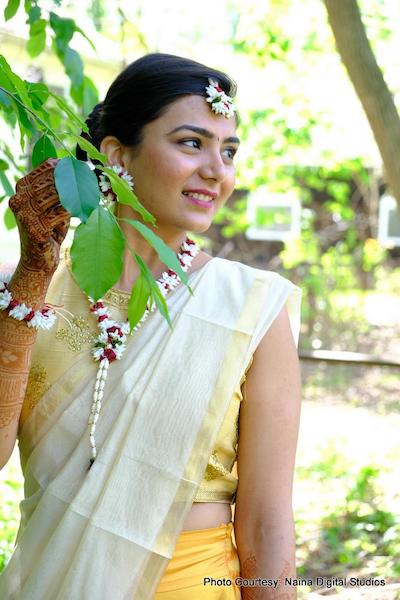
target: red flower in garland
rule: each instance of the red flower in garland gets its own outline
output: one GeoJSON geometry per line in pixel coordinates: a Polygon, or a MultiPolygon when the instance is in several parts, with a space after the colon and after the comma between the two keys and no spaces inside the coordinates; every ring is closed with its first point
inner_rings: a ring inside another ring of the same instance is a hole
{"type": "Polygon", "coordinates": [[[107,348],[109,349],[105,349],[103,353],[103,357],[108,359],[110,361],[108,362],[113,362],[117,358],[116,354],[113,349],[107,348]]]}

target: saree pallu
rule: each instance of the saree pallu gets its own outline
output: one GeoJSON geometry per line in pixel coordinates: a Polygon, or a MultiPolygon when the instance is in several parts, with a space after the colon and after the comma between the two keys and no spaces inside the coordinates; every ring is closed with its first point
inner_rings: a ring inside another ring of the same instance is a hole
{"type": "MultiPolygon", "coordinates": [[[[299,332],[300,289],[276,273],[251,268],[236,262],[215,258],[190,276],[191,296],[184,286],[177,287],[167,299],[172,325],[172,331],[158,312],[152,314],[141,329],[129,340],[123,359],[110,365],[101,414],[96,431],[98,457],[88,472],[90,452],[87,424],[97,367],[89,352],[82,353],[51,386],[26,420],[20,433],[19,444],[25,480],[25,498],[21,504],[21,524],[16,548],[0,580],[0,597],[9,600],[124,600],[152,598],[171,557],[185,518],[192,504],[229,402],[258,343],[281,309],[286,303],[295,341],[299,332]]],[[[63,265],[47,298],[49,302],[62,305],[67,296],[84,297],[63,265]]]]}

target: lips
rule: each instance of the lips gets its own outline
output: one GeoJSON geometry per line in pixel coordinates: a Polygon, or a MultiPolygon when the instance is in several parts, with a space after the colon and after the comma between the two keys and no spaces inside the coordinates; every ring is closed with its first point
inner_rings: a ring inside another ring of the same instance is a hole
{"type": "Polygon", "coordinates": [[[191,192],[189,193],[183,194],[187,199],[190,203],[206,209],[210,209],[214,204],[214,200],[210,199],[210,197],[209,196],[197,195],[191,193],[191,192]],[[199,198],[204,197],[208,198],[207,200],[203,200],[199,198]],[[200,196],[201,197],[196,197],[196,196],[200,196]]]}
{"type": "Polygon", "coordinates": [[[212,192],[208,190],[198,189],[193,189],[191,190],[185,190],[184,189],[183,194],[190,197],[203,202],[210,202],[214,200],[217,196],[217,192],[212,192]]]}

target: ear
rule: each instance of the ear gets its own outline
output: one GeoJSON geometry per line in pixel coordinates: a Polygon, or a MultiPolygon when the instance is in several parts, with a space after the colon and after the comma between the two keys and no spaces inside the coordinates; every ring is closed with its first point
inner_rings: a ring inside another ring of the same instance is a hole
{"type": "Polygon", "coordinates": [[[123,159],[124,149],[121,143],[116,137],[112,136],[106,136],[102,141],[100,145],[100,152],[101,152],[107,155],[109,164],[112,165],[121,164],[124,168],[123,159]]]}

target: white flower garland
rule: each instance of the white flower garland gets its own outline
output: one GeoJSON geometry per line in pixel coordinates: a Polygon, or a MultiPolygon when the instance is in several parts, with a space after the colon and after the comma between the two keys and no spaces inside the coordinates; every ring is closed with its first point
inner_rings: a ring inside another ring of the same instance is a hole
{"type": "Polygon", "coordinates": [[[19,321],[24,321],[30,328],[39,329],[49,329],[54,325],[56,318],[55,311],[49,306],[45,304],[41,310],[35,310],[24,303],[21,303],[17,300],[13,298],[12,294],[8,288],[8,284],[13,274],[0,274],[0,310],[7,312],[9,316],[19,321]]]}
{"type": "MultiPolygon", "coordinates": [[[[91,352],[94,359],[99,362],[88,425],[91,450],[90,469],[97,456],[95,437],[96,425],[100,414],[105,384],[110,363],[116,360],[120,360],[126,348],[126,336],[139,329],[152,311],[156,310],[156,304],[147,304],[144,314],[132,331],[128,322],[119,322],[112,319],[111,314],[101,298],[96,303],[89,296],[90,311],[96,315],[98,326],[100,331],[91,352]]],[[[8,284],[12,275],[0,275],[0,310],[5,310],[11,318],[21,321],[25,321],[28,327],[39,329],[51,329],[56,319],[56,312],[47,304],[40,310],[35,310],[14,299],[8,288],[8,284]]],[[[190,267],[194,258],[200,252],[197,244],[187,236],[176,255],[185,273],[190,267]]],[[[173,270],[167,269],[156,282],[164,297],[181,282],[180,278],[173,270]]],[[[101,175],[99,185],[102,193],[101,198],[103,203],[108,204],[116,200],[116,196],[111,187],[110,181],[105,175],[101,175]]],[[[133,188],[132,176],[120,165],[113,165],[113,170],[133,188]]],[[[231,99],[226,95],[225,103],[231,99]]],[[[227,116],[226,112],[218,111],[227,116]]],[[[219,88],[215,89],[220,93],[219,88]]]]}
{"type": "MultiPolygon", "coordinates": [[[[95,439],[96,426],[101,410],[105,384],[110,363],[116,360],[120,360],[126,348],[126,336],[139,329],[151,312],[157,308],[154,302],[150,310],[149,302],[142,317],[135,327],[131,330],[128,322],[119,322],[112,319],[110,311],[105,305],[102,298],[94,303],[92,298],[88,298],[91,304],[90,311],[96,315],[100,332],[92,350],[92,356],[99,362],[88,425],[91,450],[90,469],[97,456],[97,451],[95,439]]],[[[194,258],[198,253],[200,249],[188,236],[181,246],[177,256],[184,272],[188,271],[194,258]]],[[[173,270],[167,269],[156,282],[164,297],[182,281],[173,270]]]]}

